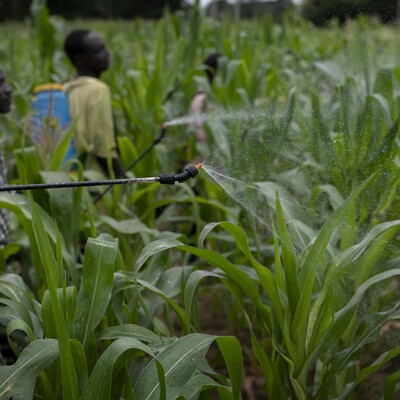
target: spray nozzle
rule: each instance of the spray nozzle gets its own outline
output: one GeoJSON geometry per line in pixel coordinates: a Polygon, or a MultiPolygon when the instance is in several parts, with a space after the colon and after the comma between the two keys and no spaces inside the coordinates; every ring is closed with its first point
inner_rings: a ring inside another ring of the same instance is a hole
{"type": "Polygon", "coordinates": [[[170,173],[159,176],[159,183],[162,184],[175,184],[175,182],[181,183],[184,182],[190,178],[191,178],[195,177],[198,173],[199,169],[202,168],[202,163],[200,163],[195,166],[194,165],[190,165],[186,168],[185,172],[178,174],[170,173]]]}

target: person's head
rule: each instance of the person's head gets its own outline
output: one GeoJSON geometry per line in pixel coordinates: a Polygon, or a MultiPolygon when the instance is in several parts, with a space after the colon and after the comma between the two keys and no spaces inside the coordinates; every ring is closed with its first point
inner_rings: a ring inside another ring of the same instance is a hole
{"type": "Polygon", "coordinates": [[[221,54],[219,53],[212,53],[204,60],[203,64],[205,67],[205,71],[210,84],[212,83],[216,73],[218,69],[218,60],[221,56],[221,54]]]}
{"type": "Polygon", "coordinates": [[[98,33],[84,29],[78,29],[69,33],[64,43],[64,50],[70,60],[75,67],[79,75],[100,76],[101,73],[109,68],[110,54],[102,37],[98,33]]]}
{"type": "Polygon", "coordinates": [[[12,89],[11,85],[7,82],[6,77],[6,75],[4,70],[0,65],[0,114],[4,114],[9,112],[11,107],[12,93],[12,89]]]}

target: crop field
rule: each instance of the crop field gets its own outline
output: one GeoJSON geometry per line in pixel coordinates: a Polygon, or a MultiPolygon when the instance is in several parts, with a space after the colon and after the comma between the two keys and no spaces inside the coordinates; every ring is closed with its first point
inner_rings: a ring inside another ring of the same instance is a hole
{"type": "Polygon", "coordinates": [[[267,16],[252,21],[211,20],[194,7],[190,16],[166,13],[159,21],[63,21],[38,5],[27,22],[0,24],[0,61],[13,87],[13,109],[8,115],[0,115],[0,140],[8,166],[10,184],[46,183],[97,179],[96,173],[76,162],[73,174],[62,161],[73,129],[62,142],[50,136],[38,143],[32,144],[31,101],[34,86],[49,82],[67,82],[74,72],[63,51],[63,40],[72,27],[90,28],[102,34],[112,54],[111,67],[101,78],[111,87],[117,136],[124,168],[130,166],[157,138],[164,123],[167,134],[127,173],[131,179],[184,171],[186,165],[203,161],[203,167],[195,178],[176,185],[145,184],[115,185],[97,202],[96,197],[105,187],[0,192],[0,207],[10,211],[11,242],[0,249],[0,399],[89,400],[99,399],[174,400],[218,399],[249,400],[392,400],[400,398],[400,26],[386,26],[361,18],[342,27],[316,28],[296,14],[286,13],[279,23],[267,16]],[[189,108],[195,92],[205,90],[208,108],[201,117],[208,143],[197,143],[189,108]],[[201,62],[212,52],[222,53],[213,85],[209,85],[201,62]]]}

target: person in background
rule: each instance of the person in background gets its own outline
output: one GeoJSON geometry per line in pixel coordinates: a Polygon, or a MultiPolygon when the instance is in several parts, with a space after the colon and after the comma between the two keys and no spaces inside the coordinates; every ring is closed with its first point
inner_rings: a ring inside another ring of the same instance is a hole
{"type": "MultiPolygon", "coordinates": [[[[11,108],[12,96],[12,89],[11,85],[7,81],[5,72],[2,66],[0,66],[0,114],[5,114],[9,112],[11,108]]],[[[8,223],[9,219],[9,212],[4,209],[0,209],[0,246],[4,246],[8,243],[9,239],[9,227],[8,223]]],[[[4,157],[2,152],[0,150],[0,186],[7,185],[7,168],[4,157]]]]}
{"type": "MultiPolygon", "coordinates": [[[[207,142],[206,131],[205,133],[204,127],[201,121],[201,115],[207,112],[207,96],[205,90],[198,90],[194,96],[192,100],[190,105],[189,114],[193,116],[199,117],[199,121],[195,121],[192,125],[192,129],[194,130],[197,141],[197,143],[204,144],[207,142]]],[[[212,53],[204,60],[203,64],[209,85],[211,86],[218,69],[218,61],[221,56],[221,53],[212,53]]]]}
{"type": "Polygon", "coordinates": [[[101,74],[109,68],[110,54],[103,39],[98,33],[84,29],[77,29],[69,33],[64,42],[64,50],[76,70],[75,78],[63,85],[63,90],[67,93],[71,120],[78,121],[74,138],[77,153],[85,167],[97,170],[108,176],[112,176],[110,168],[116,178],[124,177],[124,172],[119,160],[119,151],[115,134],[111,97],[111,92],[107,84],[100,80],[101,74]]]}

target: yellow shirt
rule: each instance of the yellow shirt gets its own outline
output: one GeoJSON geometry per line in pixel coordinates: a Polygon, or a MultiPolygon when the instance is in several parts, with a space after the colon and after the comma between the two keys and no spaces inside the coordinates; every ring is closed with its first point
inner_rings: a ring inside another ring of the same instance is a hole
{"type": "Polygon", "coordinates": [[[88,167],[94,167],[95,157],[109,158],[118,158],[117,146],[114,131],[114,126],[112,113],[111,94],[109,87],[97,78],[83,76],[75,79],[65,84],[62,89],[68,94],[69,109],[71,120],[76,121],[77,125],[74,139],[78,155],[85,154],[89,156],[85,163],[88,167]]]}

